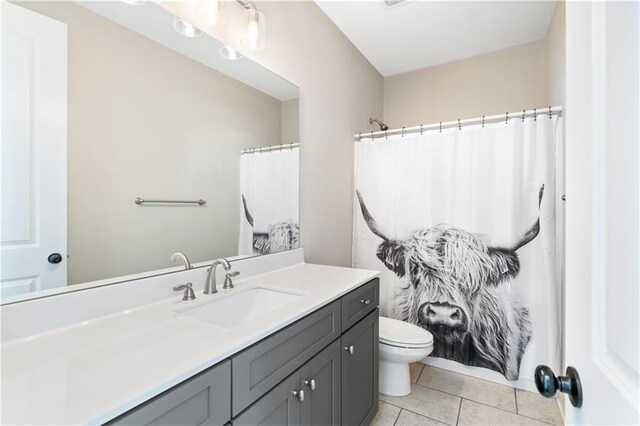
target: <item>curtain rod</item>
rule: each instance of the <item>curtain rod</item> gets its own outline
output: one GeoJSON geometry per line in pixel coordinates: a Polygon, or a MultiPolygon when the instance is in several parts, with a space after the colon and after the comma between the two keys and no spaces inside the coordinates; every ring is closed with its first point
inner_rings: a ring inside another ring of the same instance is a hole
{"type": "Polygon", "coordinates": [[[241,154],[246,154],[261,153],[275,151],[282,151],[286,149],[292,150],[299,147],[299,143],[291,143],[289,144],[273,145],[262,147],[258,147],[245,149],[241,150],[241,154]]]}
{"type": "Polygon", "coordinates": [[[507,122],[510,120],[518,119],[523,120],[528,117],[535,117],[545,115],[549,116],[556,115],[561,115],[563,108],[562,106],[549,107],[545,108],[535,109],[526,111],[514,112],[489,116],[485,116],[468,119],[459,119],[455,121],[441,122],[432,124],[409,127],[405,127],[397,129],[392,129],[385,131],[379,131],[363,132],[355,134],[354,137],[356,142],[364,138],[377,138],[414,133],[422,133],[426,131],[447,129],[457,127],[460,129],[464,126],[499,122],[502,121],[507,122]]]}

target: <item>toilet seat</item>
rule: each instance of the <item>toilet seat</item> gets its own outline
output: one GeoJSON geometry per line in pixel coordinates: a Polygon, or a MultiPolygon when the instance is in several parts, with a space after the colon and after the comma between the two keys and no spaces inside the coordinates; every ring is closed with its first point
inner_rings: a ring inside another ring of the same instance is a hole
{"type": "Polygon", "coordinates": [[[379,342],[385,345],[402,348],[415,349],[431,347],[433,344],[433,337],[430,332],[416,325],[390,318],[384,317],[380,317],[379,328],[379,342]]]}

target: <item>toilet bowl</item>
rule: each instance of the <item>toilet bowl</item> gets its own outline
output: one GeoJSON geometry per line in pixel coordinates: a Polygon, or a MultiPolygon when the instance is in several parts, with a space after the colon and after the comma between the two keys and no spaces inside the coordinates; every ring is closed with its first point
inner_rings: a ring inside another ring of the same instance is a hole
{"type": "Polygon", "coordinates": [[[411,393],[410,369],[408,364],[421,360],[430,354],[433,348],[433,336],[426,330],[418,326],[398,320],[384,317],[380,317],[379,328],[379,392],[386,395],[395,396],[404,396],[411,393]]]}

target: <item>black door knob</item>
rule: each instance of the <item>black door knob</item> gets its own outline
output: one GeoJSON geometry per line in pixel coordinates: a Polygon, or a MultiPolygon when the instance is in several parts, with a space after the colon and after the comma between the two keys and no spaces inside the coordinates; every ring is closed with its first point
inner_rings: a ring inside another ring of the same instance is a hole
{"type": "Polygon", "coordinates": [[[62,255],[59,253],[51,253],[48,257],[47,259],[49,263],[53,264],[57,264],[61,262],[63,258],[62,259],[62,255]]]}
{"type": "Polygon", "coordinates": [[[569,396],[570,401],[574,407],[580,407],[582,404],[582,390],[580,378],[576,370],[572,366],[567,367],[565,376],[556,377],[553,371],[550,367],[543,365],[539,365],[535,370],[534,380],[538,391],[541,395],[547,398],[551,398],[556,395],[557,391],[565,393],[569,396]]]}

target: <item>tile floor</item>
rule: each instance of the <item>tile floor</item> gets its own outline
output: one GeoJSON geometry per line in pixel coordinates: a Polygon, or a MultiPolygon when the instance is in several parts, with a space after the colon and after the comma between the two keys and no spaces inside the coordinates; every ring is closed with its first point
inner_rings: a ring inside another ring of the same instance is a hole
{"type": "Polygon", "coordinates": [[[405,397],[390,397],[381,394],[378,414],[373,421],[372,426],[462,425],[562,425],[562,420],[557,401],[546,399],[537,394],[520,390],[457,373],[417,363],[411,365],[412,394],[405,397]]]}

